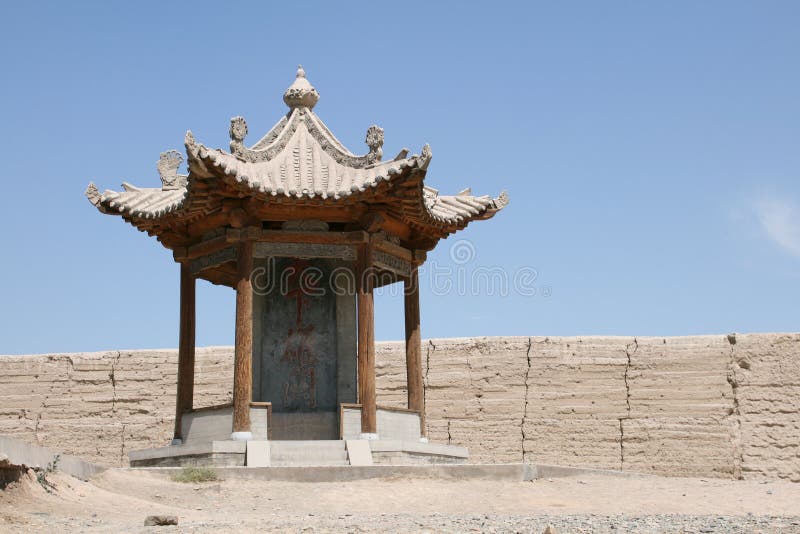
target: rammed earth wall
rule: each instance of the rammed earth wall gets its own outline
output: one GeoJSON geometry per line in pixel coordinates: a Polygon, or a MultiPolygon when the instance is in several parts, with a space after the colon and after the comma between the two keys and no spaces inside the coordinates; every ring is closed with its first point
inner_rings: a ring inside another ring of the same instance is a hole
{"type": "MultiPolygon", "coordinates": [[[[604,337],[547,338],[535,337],[445,339],[425,341],[423,358],[429,439],[468,446],[474,462],[512,462],[527,461],[676,475],[800,479],[800,334],[742,334],[662,338],[604,337]]],[[[126,465],[128,450],[166,444],[172,435],[176,363],[175,350],[140,350],[25,356],[0,356],[0,432],[111,466],[126,465]]],[[[232,347],[210,347],[197,350],[196,406],[230,402],[232,382],[232,347]]],[[[405,369],[403,344],[391,342],[377,344],[378,404],[401,406],[405,403],[405,369]]]]}

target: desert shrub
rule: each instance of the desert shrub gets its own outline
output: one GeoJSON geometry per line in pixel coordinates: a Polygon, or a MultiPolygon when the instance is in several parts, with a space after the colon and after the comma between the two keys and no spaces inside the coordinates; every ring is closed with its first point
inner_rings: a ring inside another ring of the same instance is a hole
{"type": "Polygon", "coordinates": [[[172,476],[172,479],[177,482],[188,483],[194,483],[214,481],[219,480],[216,472],[209,468],[203,467],[185,467],[172,476]]]}
{"type": "Polygon", "coordinates": [[[36,476],[38,482],[48,493],[52,493],[52,489],[55,489],[55,485],[50,481],[47,478],[48,475],[54,472],[58,469],[58,464],[60,460],[60,455],[56,454],[51,462],[47,466],[46,468],[38,471],[36,476]]]}

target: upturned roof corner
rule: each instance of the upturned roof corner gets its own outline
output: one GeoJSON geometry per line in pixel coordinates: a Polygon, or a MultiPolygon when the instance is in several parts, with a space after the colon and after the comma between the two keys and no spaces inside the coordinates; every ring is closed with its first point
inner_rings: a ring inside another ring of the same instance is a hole
{"type": "Polygon", "coordinates": [[[465,227],[470,221],[490,218],[509,203],[506,191],[496,197],[472,195],[469,189],[452,196],[441,195],[423,182],[433,155],[430,146],[424,145],[419,154],[411,154],[404,148],[391,160],[383,161],[384,130],[376,125],[369,126],[364,137],[368,152],[358,155],[348,150],[313,111],[321,96],[307,79],[305,71],[299,67],[294,81],[282,96],[290,111],[250,147],[244,144],[249,132],[246,120],[240,116],[232,118],[229,125],[230,151],[208,147],[197,141],[191,131],[187,131],[184,141],[188,174],[178,173],[184,156],[175,150],[162,152],[156,164],[162,187],[147,188],[123,184],[123,191],[101,191],[91,182],[84,195],[103,213],[119,215],[136,227],[158,237],[166,247],[178,246],[191,236],[180,236],[177,230],[229,209],[231,202],[249,199],[249,206],[257,206],[255,218],[280,220],[290,217],[291,206],[302,207],[306,213],[324,209],[326,214],[341,209],[344,219],[349,211],[356,222],[368,211],[383,210],[400,230],[400,238],[429,249],[440,239],[465,227]]]}

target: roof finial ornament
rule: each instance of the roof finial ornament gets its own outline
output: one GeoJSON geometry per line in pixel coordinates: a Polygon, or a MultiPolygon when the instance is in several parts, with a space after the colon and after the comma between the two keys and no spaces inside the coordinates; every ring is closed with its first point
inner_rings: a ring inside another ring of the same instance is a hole
{"type": "Polygon", "coordinates": [[[373,125],[368,128],[365,141],[369,148],[369,159],[372,161],[381,161],[383,153],[382,148],[384,142],[384,130],[377,125],[373,125]]]}
{"type": "Polygon", "coordinates": [[[319,99],[319,95],[315,88],[307,81],[305,71],[301,65],[298,65],[295,81],[291,85],[286,91],[283,96],[284,101],[286,105],[293,109],[298,108],[305,108],[312,109],[319,99]]]}
{"type": "Polygon", "coordinates": [[[95,184],[92,182],[90,182],[84,194],[94,206],[99,206],[100,201],[101,199],[101,195],[95,184]]]}
{"type": "Polygon", "coordinates": [[[178,169],[183,161],[183,157],[177,150],[171,150],[161,153],[157,167],[162,183],[162,190],[172,190],[181,188],[186,186],[187,176],[178,174],[178,169]]]}

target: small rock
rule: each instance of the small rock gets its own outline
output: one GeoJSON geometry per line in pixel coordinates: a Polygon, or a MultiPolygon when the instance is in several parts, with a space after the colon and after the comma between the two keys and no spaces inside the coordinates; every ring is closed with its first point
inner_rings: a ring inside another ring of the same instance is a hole
{"type": "Polygon", "coordinates": [[[544,530],[542,534],[558,534],[556,530],[550,525],[547,525],[544,530]]]}
{"type": "Polygon", "coordinates": [[[146,518],[144,522],[144,526],[159,526],[178,525],[178,517],[170,515],[151,515],[146,518]]]}

